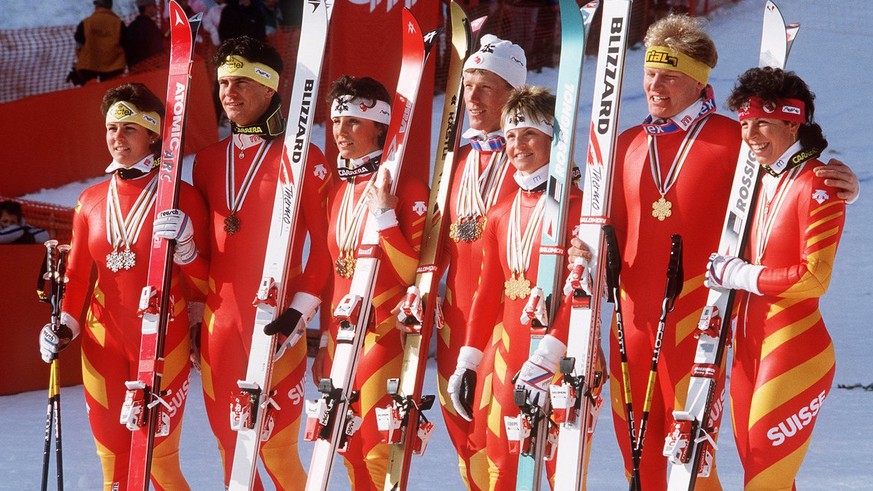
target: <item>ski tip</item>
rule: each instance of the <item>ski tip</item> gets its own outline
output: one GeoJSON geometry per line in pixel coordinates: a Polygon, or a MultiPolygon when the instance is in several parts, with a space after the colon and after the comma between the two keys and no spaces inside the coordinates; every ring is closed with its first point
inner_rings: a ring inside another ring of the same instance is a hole
{"type": "Polygon", "coordinates": [[[478,32],[481,28],[482,26],[488,18],[488,16],[487,15],[475,19],[470,23],[471,31],[474,32],[478,32]]]}

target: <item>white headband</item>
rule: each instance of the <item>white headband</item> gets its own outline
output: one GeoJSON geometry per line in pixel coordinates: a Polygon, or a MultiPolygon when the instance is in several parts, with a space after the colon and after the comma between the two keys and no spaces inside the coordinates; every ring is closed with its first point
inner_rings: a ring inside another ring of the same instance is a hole
{"type": "Polygon", "coordinates": [[[346,116],[347,117],[355,117],[369,120],[387,125],[390,123],[391,115],[391,110],[390,106],[387,102],[379,100],[374,101],[358,97],[352,98],[348,96],[340,96],[334,100],[331,109],[331,118],[346,116]]]}
{"type": "Polygon", "coordinates": [[[520,110],[517,110],[508,116],[504,122],[503,127],[504,134],[513,129],[526,128],[533,128],[539,130],[547,135],[547,136],[552,137],[554,132],[553,125],[550,119],[544,120],[540,120],[520,110]]]}

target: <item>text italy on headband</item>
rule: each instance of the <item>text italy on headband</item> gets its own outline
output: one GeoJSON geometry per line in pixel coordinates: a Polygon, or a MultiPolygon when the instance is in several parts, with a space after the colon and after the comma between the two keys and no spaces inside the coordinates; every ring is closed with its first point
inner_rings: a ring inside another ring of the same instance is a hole
{"type": "Polygon", "coordinates": [[[645,68],[654,68],[678,71],[689,76],[698,82],[703,84],[707,84],[711,68],[707,65],[681,52],[665,46],[653,46],[647,49],[645,59],[645,68]]]}
{"type": "Polygon", "coordinates": [[[106,113],[106,123],[131,123],[139,125],[159,135],[161,134],[161,118],[157,112],[143,112],[132,103],[124,101],[118,101],[113,104],[106,113]]]}
{"type": "Polygon", "coordinates": [[[760,118],[775,119],[790,122],[796,122],[802,124],[806,122],[805,105],[802,100],[790,98],[780,99],[774,102],[766,102],[758,96],[751,96],[738,110],[738,119],[742,121],[749,118],[760,118]]]}
{"type": "Polygon", "coordinates": [[[272,68],[264,64],[250,61],[243,57],[238,55],[232,55],[227,57],[223,63],[217,67],[217,76],[219,79],[226,76],[237,77],[243,77],[251,79],[275,91],[278,91],[279,78],[279,74],[272,68]]]}
{"type": "Polygon", "coordinates": [[[508,116],[504,122],[503,127],[504,134],[513,129],[524,128],[533,128],[541,131],[550,137],[552,136],[554,131],[552,122],[545,120],[540,120],[522,111],[517,111],[508,116]]]}
{"type": "Polygon", "coordinates": [[[374,101],[358,97],[350,98],[347,96],[341,96],[333,100],[331,111],[331,118],[340,117],[355,117],[368,120],[387,125],[390,123],[391,113],[390,106],[387,102],[379,100],[374,101]]]}

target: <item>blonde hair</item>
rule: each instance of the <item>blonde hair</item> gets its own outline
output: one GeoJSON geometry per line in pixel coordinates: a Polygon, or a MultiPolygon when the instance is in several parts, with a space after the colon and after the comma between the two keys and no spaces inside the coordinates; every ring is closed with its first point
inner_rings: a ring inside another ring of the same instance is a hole
{"type": "Polygon", "coordinates": [[[556,97],[548,89],[538,86],[524,85],[511,92],[507,101],[502,107],[501,116],[501,126],[504,126],[507,119],[516,113],[521,112],[542,121],[553,121],[554,113],[556,102],[556,97]]]}
{"type": "Polygon", "coordinates": [[[650,26],[644,38],[644,43],[647,48],[654,46],[664,46],[685,54],[705,64],[711,68],[716,66],[718,59],[717,50],[713,41],[703,28],[703,22],[698,18],[681,14],[672,14],[657,21],[650,26]]]}

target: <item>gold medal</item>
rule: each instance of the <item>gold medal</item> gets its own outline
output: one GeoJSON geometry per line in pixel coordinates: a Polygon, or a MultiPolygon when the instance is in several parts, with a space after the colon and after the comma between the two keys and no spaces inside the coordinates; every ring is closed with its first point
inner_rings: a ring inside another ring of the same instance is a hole
{"type": "Polygon", "coordinates": [[[672,216],[672,203],[664,198],[662,195],[659,199],[652,204],[652,216],[656,218],[660,221],[664,221],[668,217],[672,216]]]}
{"type": "Polygon", "coordinates": [[[462,241],[467,242],[473,242],[480,239],[484,230],[486,221],[486,217],[478,215],[476,216],[459,217],[458,220],[450,225],[450,237],[456,242],[462,241]]]}
{"type": "Polygon", "coordinates": [[[343,253],[335,260],[335,271],[342,277],[348,279],[352,278],[355,270],[356,260],[353,256],[343,253]]]}
{"type": "Polygon", "coordinates": [[[234,214],[236,213],[231,213],[224,221],[224,229],[228,235],[233,235],[240,230],[240,219],[234,214]]]}
{"type": "Polygon", "coordinates": [[[531,290],[530,285],[530,281],[523,276],[519,276],[514,273],[510,278],[504,282],[504,289],[506,296],[512,300],[525,298],[529,295],[531,290]]]}

